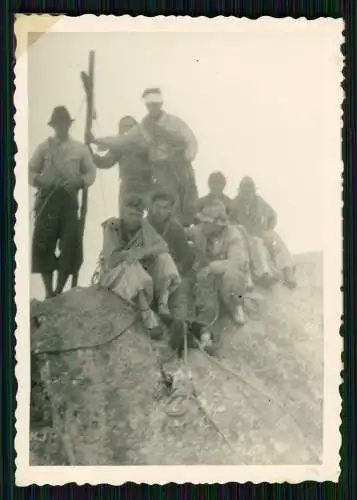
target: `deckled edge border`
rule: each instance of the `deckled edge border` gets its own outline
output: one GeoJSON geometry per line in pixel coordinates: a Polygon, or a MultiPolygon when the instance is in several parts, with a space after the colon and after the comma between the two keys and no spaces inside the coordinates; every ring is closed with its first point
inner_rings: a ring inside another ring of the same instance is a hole
{"type": "MultiPolygon", "coordinates": [[[[74,25],[78,18],[64,15],[38,14],[22,14],[17,16],[14,28],[16,42],[16,52],[14,68],[14,106],[15,112],[14,116],[15,128],[15,165],[17,164],[18,152],[16,144],[16,139],[17,111],[15,107],[16,97],[16,62],[26,51],[28,47],[27,36],[30,31],[39,32],[39,37],[48,32],[60,19],[64,18],[71,19],[74,25]],[[47,27],[44,26],[46,20],[47,27]],[[26,36],[26,42],[23,40],[26,36]],[[20,24],[16,23],[20,20],[20,24]]],[[[203,16],[192,18],[189,16],[157,16],[149,18],[141,15],[137,16],[124,15],[119,17],[122,20],[131,22],[133,18],[139,20],[151,23],[157,19],[169,21],[181,19],[186,20],[192,24],[199,24],[202,28],[202,23],[206,24],[206,28],[213,21],[220,22],[243,20],[255,24],[274,19],[280,24],[286,21],[302,22],[309,21],[315,22],[330,20],[337,21],[333,18],[320,18],[311,20],[304,17],[297,18],[287,17],[278,19],[270,16],[264,16],[257,19],[239,18],[232,16],[218,16],[214,18],[208,18],[203,16]]],[[[15,264],[16,264],[17,246],[16,247],[18,218],[16,216],[18,209],[18,205],[16,201],[16,170],[15,172],[15,186],[14,190],[15,210],[15,264]]],[[[108,16],[104,15],[97,16],[93,14],[87,14],[80,17],[97,21],[101,18],[117,20],[117,16],[111,15],[108,16]]],[[[339,387],[340,402],[341,406],[340,419],[342,427],[343,400],[341,396],[343,389],[343,379],[341,376],[341,383],[339,387]]],[[[15,291],[14,295],[15,303],[15,324],[17,327],[16,316],[17,318],[16,297],[16,265],[15,266],[15,291]]],[[[16,421],[16,416],[18,412],[17,403],[15,408],[15,453],[16,451],[16,438],[17,434],[16,421]]],[[[345,46],[345,26],[342,32],[343,40],[341,46],[342,54],[345,46]]],[[[17,369],[18,362],[17,357],[16,341],[15,343],[15,376],[17,369]]],[[[69,482],[62,482],[51,483],[52,486],[60,486],[69,484],[69,482]]],[[[308,478],[301,481],[297,480],[293,482],[289,480],[289,484],[297,484],[309,480],[308,478]]],[[[258,483],[247,480],[243,484],[251,483],[256,485],[268,482],[264,481],[258,483]]],[[[129,483],[124,481],[121,483],[106,483],[113,485],[123,485],[129,483]]],[[[346,95],[341,104],[341,110],[343,111],[345,105],[346,95]]],[[[183,481],[179,481],[178,484],[194,484],[183,481]]],[[[20,486],[27,486],[34,483],[21,483],[20,486]]],[[[277,484],[288,484],[283,479],[277,484]]],[[[212,481],[207,484],[225,484],[212,481]]],[[[104,483],[91,483],[95,487],[104,483]]],[[[80,485],[89,484],[87,482],[75,483],[80,485]]],[[[340,83],[344,87],[345,80],[344,78],[340,83]]],[[[50,483],[35,483],[40,486],[50,483]]],[[[162,482],[158,483],[153,483],[162,485],[167,483],[162,482]]],[[[344,322],[341,326],[341,332],[344,328],[344,322]]],[[[343,350],[340,356],[343,362],[343,350]]],[[[340,459],[341,455],[342,440],[341,438],[340,459]]],[[[322,478],[319,483],[327,480],[322,478]]],[[[149,468],[158,468],[155,466],[149,466],[149,468]]],[[[342,370],[339,375],[344,375],[342,370]]],[[[46,468],[42,468],[44,474],[46,468]]],[[[69,470],[65,466],[63,470],[69,470]]],[[[277,482],[274,480],[268,483],[277,482]]],[[[15,341],[16,339],[16,329],[15,331],[15,341]]],[[[314,469],[313,465],[310,469],[314,469]]]]}

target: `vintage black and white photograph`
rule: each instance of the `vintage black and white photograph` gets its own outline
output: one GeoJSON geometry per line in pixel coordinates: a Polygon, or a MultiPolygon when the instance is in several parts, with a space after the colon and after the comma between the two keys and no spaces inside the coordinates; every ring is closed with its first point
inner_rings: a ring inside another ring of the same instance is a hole
{"type": "Polygon", "coordinates": [[[16,228],[17,380],[17,473],[20,484],[61,484],[71,481],[94,483],[151,482],[189,481],[218,482],[230,480],[274,481],[335,480],[339,474],[341,337],[341,188],[342,20],[240,19],[143,18],[27,16],[17,19],[16,110],[16,201],[18,205],[16,228]]]}

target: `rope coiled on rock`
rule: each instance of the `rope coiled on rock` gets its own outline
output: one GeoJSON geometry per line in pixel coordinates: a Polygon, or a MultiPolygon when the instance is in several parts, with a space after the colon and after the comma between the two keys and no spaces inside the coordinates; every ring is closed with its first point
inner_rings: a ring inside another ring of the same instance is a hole
{"type": "Polygon", "coordinates": [[[137,314],[131,322],[124,328],[118,333],[114,336],[100,343],[95,344],[81,345],[69,348],[61,349],[50,350],[46,350],[42,351],[34,349],[32,352],[35,355],[41,356],[42,355],[52,355],[69,353],[78,351],[82,350],[97,349],[109,344],[115,341],[125,333],[142,318],[137,314]]]}

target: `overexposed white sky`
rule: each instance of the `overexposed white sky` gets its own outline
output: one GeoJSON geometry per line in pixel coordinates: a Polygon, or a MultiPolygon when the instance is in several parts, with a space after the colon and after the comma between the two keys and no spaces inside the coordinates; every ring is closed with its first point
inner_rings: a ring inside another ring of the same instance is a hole
{"type": "MultiPolygon", "coordinates": [[[[132,113],[138,120],[144,116],[145,109],[140,98],[143,89],[149,86],[160,86],[163,92],[166,110],[183,118],[197,135],[200,150],[194,164],[200,196],[207,192],[207,178],[210,172],[220,169],[228,178],[227,195],[234,196],[241,178],[248,174],[256,180],[260,193],[278,212],[278,230],[293,253],[323,249],[323,205],[322,180],[327,169],[341,169],[340,136],[341,118],[340,63],[341,23],[336,23],[334,29],[321,29],[321,24],[316,23],[316,29],[291,31],[277,30],[230,33],[46,33],[28,49],[29,153],[52,132],[46,125],[54,105],[66,105],[76,120],[72,130],[73,137],[82,141],[84,134],[85,106],[80,109],[84,96],[79,72],[87,69],[89,49],[96,50],[95,99],[98,119],[94,126],[95,135],[116,134],[119,117],[132,113]]],[[[116,168],[106,172],[100,171],[90,193],[85,240],[85,260],[79,281],[84,285],[88,283],[101,247],[101,223],[106,217],[117,214],[118,173],[116,168]]]]}

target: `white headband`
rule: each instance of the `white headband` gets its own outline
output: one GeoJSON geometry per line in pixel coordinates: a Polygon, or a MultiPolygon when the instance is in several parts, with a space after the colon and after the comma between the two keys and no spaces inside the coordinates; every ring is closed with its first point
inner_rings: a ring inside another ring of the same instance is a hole
{"type": "Polygon", "coordinates": [[[144,102],[148,104],[151,103],[161,103],[163,102],[162,95],[158,93],[150,93],[144,96],[144,102]]]}

